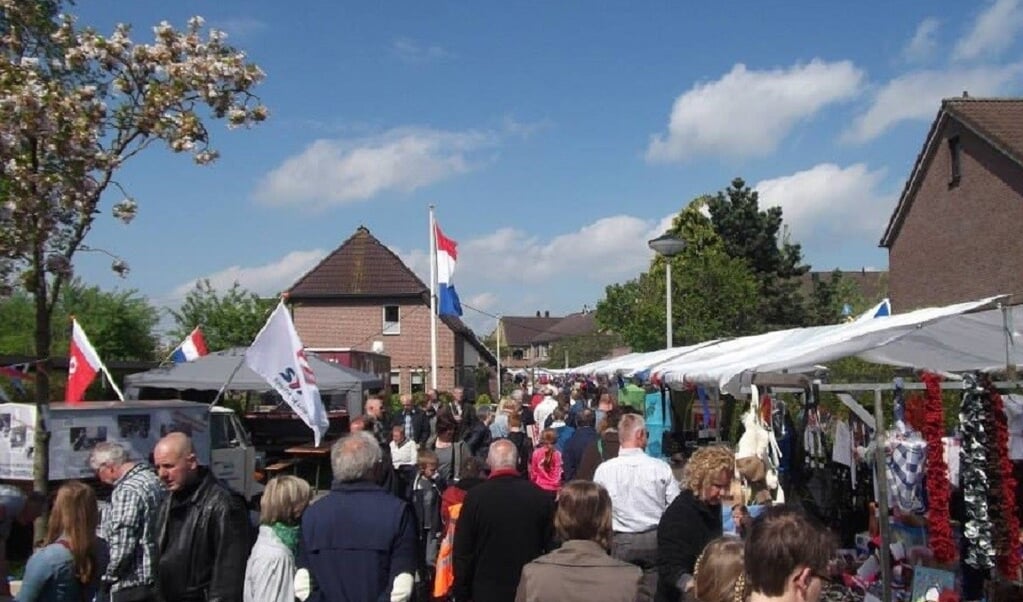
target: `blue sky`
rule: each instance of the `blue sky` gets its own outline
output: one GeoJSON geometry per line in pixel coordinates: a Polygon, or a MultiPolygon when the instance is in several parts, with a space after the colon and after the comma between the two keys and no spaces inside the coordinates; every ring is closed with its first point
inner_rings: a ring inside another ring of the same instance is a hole
{"type": "MultiPolygon", "coordinates": [[[[864,2],[653,2],[383,3],[81,0],[73,10],[83,23],[109,33],[117,21],[133,24],[135,41],[152,42],[151,27],[163,19],[182,27],[189,15],[202,15],[263,68],[268,78],[256,91],[271,111],[269,122],[247,131],[213,125],[213,143],[223,157],[210,167],[197,167],[188,158],[155,149],[122,170],[119,181],[140,204],[139,217],[128,227],[102,215],[86,242],[124,257],[133,268],[126,281],[115,277],[103,255],[83,253],[77,259],[78,274],[103,288],[136,287],[160,306],[176,306],[197,278],[208,277],[222,290],[235,281],[262,294],[276,294],[364,225],[426,279],[428,274],[427,205],[436,204],[439,224],[461,246],[455,282],[465,305],[491,314],[528,315],[540,309],[558,315],[596,304],[607,284],[635,277],[653,256],[645,241],[660,234],[680,208],[700,194],[717,192],[739,175],[761,192],[761,205],[781,205],[792,234],[815,269],[886,268],[888,256],[876,246],[943,96],[1018,96],[1023,88],[1023,0],[864,2]]],[[[479,332],[492,330],[495,320],[468,307],[464,318],[479,332]]],[[[111,190],[104,209],[120,198],[111,190]]]]}

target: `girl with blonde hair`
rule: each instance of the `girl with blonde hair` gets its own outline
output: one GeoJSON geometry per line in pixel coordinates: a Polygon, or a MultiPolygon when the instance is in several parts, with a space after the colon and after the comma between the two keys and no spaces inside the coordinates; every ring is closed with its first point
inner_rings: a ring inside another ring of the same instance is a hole
{"type": "Polygon", "coordinates": [[[24,602],[48,601],[61,602],[76,602],[93,599],[97,592],[101,576],[105,569],[106,554],[96,537],[99,514],[96,497],[92,488],[78,481],[70,481],[59,487],[50,517],[47,535],[48,544],[34,553],[29,559],[17,600],[24,602]]]}
{"type": "Polygon", "coordinates": [[[696,562],[694,570],[694,587],[692,591],[693,595],[698,602],[744,602],[746,595],[746,584],[744,568],[744,545],[741,540],[730,536],[724,536],[713,540],[706,546],[696,562]]]}
{"type": "Polygon", "coordinates": [[[260,502],[260,524],[258,536],[247,562],[244,580],[243,598],[245,602],[295,602],[294,584],[296,569],[296,560],[300,538],[300,517],[312,500],[312,489],[306,481],[295,476],[281,475],[268,482],[260,502]]]}

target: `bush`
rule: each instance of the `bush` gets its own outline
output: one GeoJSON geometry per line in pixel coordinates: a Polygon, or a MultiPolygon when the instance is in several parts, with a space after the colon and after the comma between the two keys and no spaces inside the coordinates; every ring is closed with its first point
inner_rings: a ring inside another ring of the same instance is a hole
{"type": "Polygon", "coordinates": [[[493,403],[490,396],[486,393],[482,393],[477,397],[476,401],[476,405],[479,406],[490,405],[493,403]]]}

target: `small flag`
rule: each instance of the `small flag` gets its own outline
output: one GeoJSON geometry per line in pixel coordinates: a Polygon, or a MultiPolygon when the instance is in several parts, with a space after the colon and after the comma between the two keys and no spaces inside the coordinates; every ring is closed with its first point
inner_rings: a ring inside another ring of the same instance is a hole
{"type": "Polygon", "coordinates": [[[436,262],[438,305],[437,315],[451,315],[462,316],[462,310],[458,296],[453,284],[453,275],[457,258],[457,243],[443,235],[439,225],[435,224],[436,250],[436,262]]]}
{"type": "Polygon", "coordinates": [[[85,392],[94,379],[96,375],[103,367],[101,360],[75,318],[73,320],[73,331],[70,343],[69,357],[68,380],[66,390],[65,401],[72,403],[81,402],[85,392]]]}
{"type": "Polygon", "coordinates": [[[172,353],[170,357],[174,363],[182,363],[192,361],[208,354],[208,350],[202,332],[199,327],[196,327],[179,345],[172,353]]]}
{"type": "Polygon", "coordinates": [[[246,352],[245,363],[255,372],[264,378],[314,432],[314,444],[318,446],[329,425],[314,374],[309,364],[289,312],[282,301],[271,315],[246,352]]]}
{"type": "Polygon", "coordinates": [[[23,384],[22,380],[34,381],[34,376],[29,371],[31,364],[27,363],[22,363],[5,366],[0,366],[0,375],[6,376],[10,379],[12,388],[16,391],[18,395],[24,396],[28,394],[23,384]]]}

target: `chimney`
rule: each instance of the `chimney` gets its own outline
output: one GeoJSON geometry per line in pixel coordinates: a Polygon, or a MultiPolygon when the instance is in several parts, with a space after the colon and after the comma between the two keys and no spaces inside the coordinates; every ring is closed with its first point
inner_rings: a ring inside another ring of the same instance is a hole
{"type": "Polygon", "coordinates": [[[968,91],[964,90],[962,94],[962,98],[969,98],[969,96],[968,91]]]}
{"type": "Polygon", "coordinates": [[[541,317],[541,313],[540,310],[537,310],[536,312],[536,316],[537,318],[541,317]]]}
{"type": "Polygon", "coordinates": [[[550,317],[550,313],[549,310],[545,310],[547,311],[544,311],[544,316],[545,318],[549,318],[550,317]]]}

